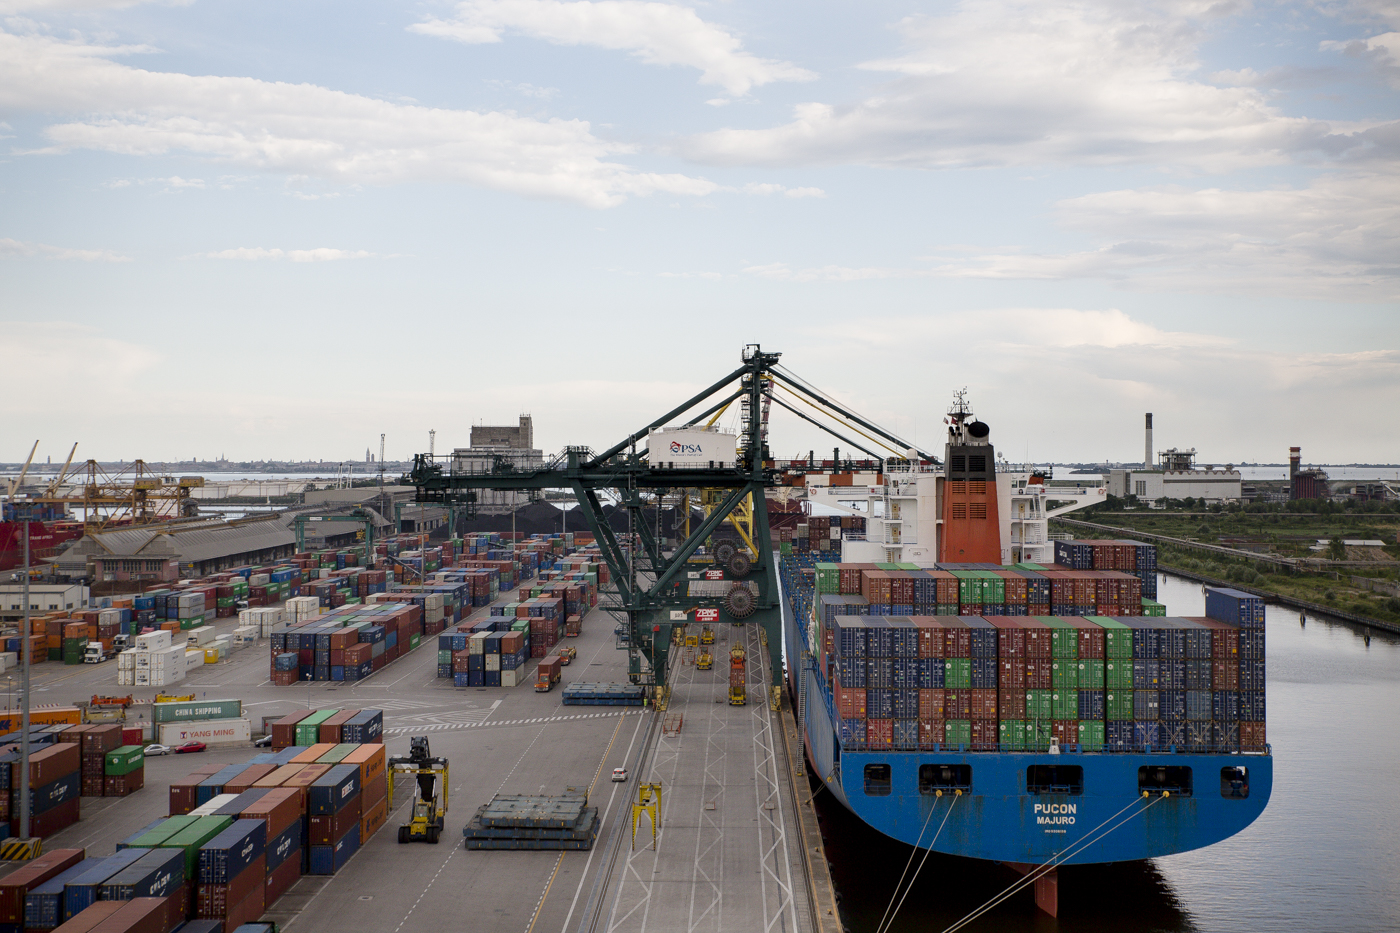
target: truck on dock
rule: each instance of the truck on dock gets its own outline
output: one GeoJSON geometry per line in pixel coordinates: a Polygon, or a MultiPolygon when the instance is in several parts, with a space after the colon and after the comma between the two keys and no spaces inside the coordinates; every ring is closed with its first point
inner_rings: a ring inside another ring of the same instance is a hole
{"type": "Polygon", "coordinates": [[[93,664],[105,662],[110,655],[109,649],[100,641],[91,641],[87,643],[83,658],[83,663],[88,664],[93,664]]]}
{"type": "Polygon", "coordinates": [[[746,672],[745,666],[746,660],[744,647],[736,646],[730,650],[731,658],[729,693],[729,704],[735,706],[747,705],[747,695],[746,672]]]}
{"type": "Polygon", "coordinates": [[[549,692],[553,685],[561,681],[563,659],[557,655],[552,655],[541,660],[538,667],[535,688],[535,692],[549,692]]]}

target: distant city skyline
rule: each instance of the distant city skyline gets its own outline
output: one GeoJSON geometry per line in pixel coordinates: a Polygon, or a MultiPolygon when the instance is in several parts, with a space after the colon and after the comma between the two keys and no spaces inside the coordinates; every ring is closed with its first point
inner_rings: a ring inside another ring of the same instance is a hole
{"type": "MultiPolygon", "coordinates": [[[[1141,413],[1156,413],[1156,447],[1196,447],[1203,462],[1283,460],[1293,444],[1312,462],[1400,459],[1391,420],[1400,398],[1400,7],[1381,0],[1202,3],[1186,0],[644,2],[640,0],[434,0],[430,3],[250,4],[224,0],[0,0],[0,354],[0,461],[21,461],[36,437],[56,460],[72,445],[122,459],[163,460],[206,449],[241,461],[274,450],[294,458],[338,451],[355,461],[386,432],[391,456],[466,444],[473,423],[508,424],[531,412],[539,447],[608,446],[734,368],[746,342],[781,351],[789,369],[911,442],[941,449],[943,412],[962,387],[1008,460],[1129,462],[1142,453],[1141,413]]],[[[836,443],[784,411],[773,414],[774,454],[786,460],[836,443]]]]}

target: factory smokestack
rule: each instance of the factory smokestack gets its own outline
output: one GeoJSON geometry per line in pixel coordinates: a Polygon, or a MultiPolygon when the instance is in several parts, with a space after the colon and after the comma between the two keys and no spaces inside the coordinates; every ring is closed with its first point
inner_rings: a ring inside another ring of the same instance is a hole
{"type": "Polygon", "coordinates": [[[1294,446],[1289,448],[1289,482],[1290,498],[1294,499],[1298,498],[1298,485],[1297,476],[1300,471],[1301,461],[1301,447],[1294,446]]]}
{"type": "Polygon", "coordinates": [[[1143,467],[1146,471],[1152,469],[1153,463],[1153,417],[1152,413],[1146,413],[1145,422],[1145,450],[1143,467]]]}

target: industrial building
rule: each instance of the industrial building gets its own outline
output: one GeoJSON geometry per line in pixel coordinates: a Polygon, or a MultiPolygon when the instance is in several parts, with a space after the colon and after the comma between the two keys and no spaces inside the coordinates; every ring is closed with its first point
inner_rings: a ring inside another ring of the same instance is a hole
{"type": "MultiPolygon", "coordinates": [[[[454,474],[491,472],[497,462],[509,463],[518,471],[539,469],[543,464],[543,451],[534,447],[531,415],[520,415],[517,426],[491,426],[479,425],[471,427],[469,448],[455,448],[452,455],[450,470],[454,474]]],[[[480,515],[507,515],[531,501],[529,492],[519,491],[478,490],[476,511],[480,515]]],[[[402,529],[410,533],[420,529],[402,529]]]]}
{"type": "Polygon", "coordinates": [[[1163,499],[1200,499],[1210,502],[1239,501],[1243,495],[1242,474],[1228,465],[1220,470],[1211,465],[1201,470],[1195,463],[1197,453],[1195,449],[1182,450],[1173,448],[1158,453],[1157,466],[1153,467],[1153,414],[1146,413],[1143,469],[1114,469],[1109,471],[1108,494],[1119,498],[1134,497],[1140,501],[1153,502],[1163,499]]]}
{"type": "Polygon", "coordinates": [[[1319,469],[1301,470],[1301,447],[1290,447],[1289,464],[1289,482],[1290,496],[1291,500],[1331,498],[1328,473],[1319,469]]]}
{"type": "MultiPolygon", "coordinates": [[[[90,597],[89,587],[77,584],[43,584],[31,583],[29,587],[29,609],[32,614],[61,610],[66,611],[88,608],[90,597]]],[[[0,622],[9,623],[23,618],[24,612],[23,598],[24,584],[20,582],[0,584],[0,622]]]]}
{"type": "Polygon", "coordinates": [[[90,578],[95,584],[123,582],[168,583],[183,577],[200,576],[240,565],[262,563],[289,556],[295,551],[295,536],[283,514],[272,512],[235,520],[190,520],[125,527],[89,533],[54,559],[54,571],[61,576],[90,578]]]}

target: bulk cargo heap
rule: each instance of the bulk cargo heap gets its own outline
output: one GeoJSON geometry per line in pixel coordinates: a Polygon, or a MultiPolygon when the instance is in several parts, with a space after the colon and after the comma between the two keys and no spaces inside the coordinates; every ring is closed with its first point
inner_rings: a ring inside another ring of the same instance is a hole
{"type": "Polygon", "coordinates": [[[781,545],[789,674],[812,768],[842,804],[874,828],[907,844],[959,856],[999,861],[1036,875],[1036,903],[1053,915],[1058,907],[1054,866],[1149,859],[1208,846],[1238,833],[1259,816],[1271,795],[1272,757],[1265,739],[1264,608],[1259,598],[1229,590],[1209,591],[1205,618],[1170,618],[1156,601],[1156,549],[1132,542],[1051,542],[1046,534],[1045,487],[1034,474],[998,471],[988,425],[974,419],[961,401],[952,410],[944,464],[884,474],[862,488],[807,478],[812,501],[829,505],[781,545]]]}

